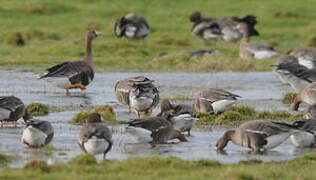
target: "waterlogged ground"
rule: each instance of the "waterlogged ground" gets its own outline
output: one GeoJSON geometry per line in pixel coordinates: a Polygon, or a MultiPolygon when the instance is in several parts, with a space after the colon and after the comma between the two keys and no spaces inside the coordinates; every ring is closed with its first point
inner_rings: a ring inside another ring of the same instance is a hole
{"type": "MultiPolygon", "coordinates": [[[[119,80],[132,76],[143,75],[155,80],[155,84],[158,86],[163,98],[167,97],[172,98],[184,96],[189,98],[186,100],[177,100],[180,102],[192,103],[194,98],[198,95],[199,91],[209,86],[215,86],[226,89],[243,97],[240,103],[255,107],[256,110],[288,110],[279,100],[285,93],[290,91],[290,88],[280,83],[273,73],[267,72],[237,73],[233,72],[213,73],[198,73],[198,74],[186,73],[97,73],[95,80],[83,94],[79,91],[74,91],[72,96],[66,97],[60,89],[54,87],[42,80],[37,79],[38,75],[31,72],[26,72],[8,71],[0,70],[0,95],[14,95],[20,98],[27,104],[33,102],[40,102],[46,104],[60,107],[63,111],[51,113],[47,116],[39,117],[39,119],[50,121],[54,125],[55,136],[51,145],[49,148],[37,150],[27,148],[20,143],[20,138],[22,133],[23,123],[19,124],[18,128],[14,128],[7,126],[0,130],[0,153],[6,154],[15,157],[11,165],[13,167],[20,167],[31,160],[45,160],[50,164],[55,162],[66,161],[80,154],[81,152],[77,144],[77,138],[81,126],[69,124],[68,122],[74,114],[93,105],[100,105],[109,104],[114,106],[118,119],[123,120],[128,120],[134,117],[134,114],[129,115],[124,107],[118,104],[115,98],[113,91],[114,84],[119,80]]],[[[277,148],[263,155],[253,155],[246,150],[232,144],[227,147],[227,155],[215,153],[214,146],[217,140],[223,133],[226,129],[222,127],[195,127],[190,138],[188,136],[189,141],[177,144],[169,144],[159,145],[153,149],[148,143],[150,140],[148,132],[143,130],[131,128],[127,128],[123,125],[111,126],[113,132],[114,146],[106,158],[120,161],[132,157],[141,156],[145,157],[156,156],[175,156],[185,160],[212,159],[227,163],[233,163],[241,160],[256,159],[260,159],[266,161],[278,161],[292,159],[303,153],[310,151],[309,149],[294,149],[289,140],[277,148]]],[[[100,155],[97,159],[101,159],[100,155]]]]}

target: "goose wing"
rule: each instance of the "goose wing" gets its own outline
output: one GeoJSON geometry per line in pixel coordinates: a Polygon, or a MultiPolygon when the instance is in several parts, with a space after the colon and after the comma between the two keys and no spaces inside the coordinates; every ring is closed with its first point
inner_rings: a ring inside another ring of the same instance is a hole
{"type": "Polygon", "coordinates": [[[109,142],[112,142],[111,137],[112,139],[112,134],[109,128],[102,124],[96,123],[94,124],[88,124],[84,125],[80,131],[79,140],[79,141],[82,145],[83,143],[88,141],[92,136],[96,136],[98,138],[102,138],[109,142]]]}
{"type": "Polygon", "coordinates": [[[138,127],[140,127],[148,130],[154,132],[152,131],[157,131],[158,129],[163,127],[170,126],[171,124],[171,122],[170,122],[164,118],[160,117],[153,117],[149,118],[135,119],[129,122],[129,126],[138,127]]]}
{"type": "Polygon", "coordinates": [[[220,100],[238,100],[236,99],[241,97],[240,96],[229,92],[221,89],[215,88],[211,88],[209,89],[201,92],[200,99],[204,99],[208,101],[213,102],[220,100]]]}
{"type": "Polygon", "coordinates": [[[239,127],[242,129],[246,129],[247,131],[261,133],[261,134],[265,134],[269,137],[270,136],[276,135],[282,133],[289,132],[296,128],[292,125],[287,123],[281,122],[272,121],[262,120],[254,120],[256,121],[251,121],[244,124],[239,127]]]}
{"type": "Polygon", "coordinates": [[[316,69],[309,69],[304,66],[301,65],[297,63],[281,63],[277,65],[276,66],[277,70],[285,70],[289,72],[291,74],[299,78],[311,83],[312,82],[316,80],[316,69]]]}
{"type": "Polygon", "coordinates": [[[23,107],[24,109],[24,105],[23,102],[19,99],[13,96],[0,96],[0,108],[2,108],[10,111],[13,112],[17,109],[23,107]]]}

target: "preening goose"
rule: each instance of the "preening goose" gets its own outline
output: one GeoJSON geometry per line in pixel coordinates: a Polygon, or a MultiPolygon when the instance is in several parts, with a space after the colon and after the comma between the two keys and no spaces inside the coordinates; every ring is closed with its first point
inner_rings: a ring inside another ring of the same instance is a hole
{"type": "Polygon", "coordinates": [[[139,76],[137,77],[128,78],[124,80],[122,80],[117,82],[115,86],[115,93],[118,100],[120,102],[124,105],[128,105],[129,113],[133,108],[136,112],[136,114],[138,118],[140,117],[140,113],[143,112],[147,113],[151,115],[152,113],[152,109],[156,107],[158,105],[159,101],[159,93],[158,89],[154,86],[153,81],[143,76],[139,76]]]}
{"type": "Polygon", "coordinates": [[[101,33],[94,30],[90,31],[86,34],[86,55],[84,60],[82,61],[64,62],[56,65],[50,68],[48,68],[46,73],[39,78],[41,79],[45,79],[60,88],[65,89],[67,96],[70,89],[78,88],[85,91],[87,85],[91,83],[94,78],[93,60],[92,55],[92,41],[101,34],[101,33]]]}
{"type": "Polygon", "coordinates": [[[130,13],[125,16],[117,20],[115,24],[114,30],[115,34],[117,37],[136,38],[144,38],[148,36],[150,32],[150,27],[147,21],[144,17],[138,16],[132,13],[130,13]]]}
{"type": "Polygon", "coordinates": [[[195,122],[199,118],[196,118],[196,114],[192,106],[190,106],[186,104],[173,104],[168,100],[166,99],[161,102],[161,107],[160,105],[161,112],[157,115],[163,117],[164,117],[169,120],[172,124],[174,128],[182,132],[188,132],[189,137],[190,136],[190,132],[195,122]]]}
{"type": "Polygon", "coordinates": [[[302,102],[306,103],[310,105],[312,105],[316,104],[316,82],[314,82],[304,88],[298,93],[293,102],[291,105],[291,109],[295,111],[298,111],[299,106],[302,102]]]}
{"type": "Polygon", "coordinates": [[[196,101],[195,105],[195,110],[198,112],[216,114],[223,112],[228,109],[231,105],[235,104],[237,100],[240,96],[221,89],[215,88],[209,88],[209,89],[202,91],[196,101]]]}
{"type": "Polygon", "coordinates": [[[250,58],[259,59],[265,59],[273,57],[277,55],[278,54],[274,48],[273,46],[265,44],[254,43],[250,42],[250,38],[249,26],[247,23],[241,22],[235,26],[235,29],[239,30],[243,35],[243,39],[241,43],[240,44],[240,57],[244,59],[250,58]]]}
{"type": "Polygon", "coordinates": [[[21,139],[23,144],[24,144],[31,148],[39,148],[44,147],[44,146],[49,144],[52,140],[54,135],[54,131],[52,126],[50,122],[33,119],[30,119],[26,121],[26,126],[23,131],[22,137],[21,139]]]}
{"type": "Polygon", "coordinates": [[[13,122],[15,128],[16,126],[16,121],[23,117],[24,121],[28,120],[30,117],[26,110],[24,103],[18,98],[14,96],[0,96],[0,126],[2,129],[4,122],[13,122]]]}
{"type": "Polygon", "coordinates": [[[172,123],[163,117],[151,117],[149,118],[135,119],[130,122],[129,121],[129,126],[134,127],[138,127],[151,131],[152,142],[150,143],[154,146],[156,144],[167,143],[168,140],[178,139],[180,141],[187,141],[187,140],[183,134],[178,130],[173,127],[172,123]]]}
{"type": "Polygon", "coordinates": [[[112,133],[108,127],[101,123],[102,122],[101,117],[101,115],[97,113],[92,113],[89,117],[85,125],[81,128],[78,143],[80,147],[84,152],[95,155],[98,154],[103,154],[103,159],[105,159],[106,155],[111,149],[113,144],[112,139],[112,133]]]}
{"type": "Polygon", "coordinates": [[[243,124],[234,130],[229,130],[217,141],[216,146],[217,150],[221,151],[226,147],[229,141],[232,141],[234,144],[250,148],[253,152],[261,152],[270,149],[274,148],[281,144],[293,134],[300,131],[293,125],[282,122],[277,122],[265,120],[252,120],[254,121],[249,121],[243,124]]]}

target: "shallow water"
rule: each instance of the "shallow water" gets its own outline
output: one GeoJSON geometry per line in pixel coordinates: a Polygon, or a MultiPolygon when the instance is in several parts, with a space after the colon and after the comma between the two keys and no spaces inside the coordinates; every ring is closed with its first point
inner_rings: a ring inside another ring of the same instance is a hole
{"type": "MultiPolygon", "coordinates": [[[[31,160],[45,160],[50,164],[55,162],[66,161],[82,153],[77,144],[77,139],[79,132],[81,126],[68,124],[68,122],[74,114],[86,108],[87,106],[109,104],[113,105],[117,114],[118,119],[123,120],[128,120],[135,117],[134,114],[128,116],[127,109],[117,103],[113,90],[114,86],[117,81],[131,76],[144,75],[154,80],[160,91],[162,98],[182,95],[194,99],[202,89],[211,86],[215,86],[226,89],[243,97],[239,103],[248,105],[253,107],[257,110],[288,110],[280,101],[284,93],[291,91],[289,87],[281,84],[273,73],[267,72],[238,73],[232,72],[210,73],[97,73],[95,80],[84,93],[75,90],[70,97],[66,97],[61,89],[56,88],[44,81],[37,79],[38,75],[30,72],[26,72],[8,71],[0,70],[0,91],[1,95],[14,95],[20,98],[27,104],[33,102],[39,102],[60,107],[73,106],[76,111],[67,111],[52,113],[47,116],[39,117],[39,119],[51,121],[54,127],[55,136],[51,145],[56,149],[52,151],[44,150],[35,150],[27,148],[20,143],[20,139],[23,125],[19,124],[18,128],[12,128],[8,126],[0,130],[0,152],[17,158],[11,164],[12,167],[21,167],[31,160]]],[[[143,156],[141,157],[160,156],[173,156],[188,160],[207,159],[212,159],[227,163],[234,163],[241,160],[258,159],[266,161],[278,161],[291,159],[310,150],[306,149],[300,150],[294,149],[289,141],[287,141],[277,148],[263,155],[257,155],[249,153],[247,149],[241,148],[232,144],[228,145],[226,155],[215,153],[214,146],[217,140],[223,133],[227,129],[212,127],[195,127],[187,142],[159,145],[153,148],[147,143],[150,141],[149,133],[143,130],[132,128],[127,128],[123,125],[112,126],[114,145],[112,149],[107,155],[107,159],[122,160],[132,157],[143,156]]],[[[187,100],[186,103],[192,103],[192,100],[187,100]]],[[[97,159],[102,158],[100,154],[97,159]]]]}

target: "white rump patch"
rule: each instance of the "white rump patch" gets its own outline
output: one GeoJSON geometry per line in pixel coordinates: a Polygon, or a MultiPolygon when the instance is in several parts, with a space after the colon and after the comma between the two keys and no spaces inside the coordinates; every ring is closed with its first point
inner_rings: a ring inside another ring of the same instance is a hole
{"type": "Polygon", "coordinates": [[[253,52],[254,54],[254,58],[257,59],[267,59],[277,55],[277,52],[269,50],[260,50],[262,51],[257,51],[253,52]]]}
{"type": "Polygon", "coordinates": [[[83,145],[85,149],[89,154],[94,154],[92,155],[99,154],[103,154],[109,145],[109,144],[105,139],[101,139],[94,136],[92,136],[88,141],[83,144],[83,145]]]}
{"type": "Polygon", "coordinates": [[[136,27],[129,25],[128,25],[126,29],[125,34],[127,37],[131,38],[135,37],[136,29],[137,31],[136,27]]]}
{"type": "Polygon", "coordinates": [[[70,82],[68,78],[64,77],[49,77],[44,79],[46,80],[50,83],[59,88],[64,89],[68,89],[68,88],[70,84],[70,82]]]}
{"type": "Polygon", "coordinates": [[[299,131],[301,132],[298,132],[290,136],[290,138],[292,142],[295,147],[310,147],[314,145],[315,145],[315,139],[314,135],[308,132],[304,131],[299,131]]]}
{"type": "Polygon", "coordinates": [[[11,113],[12,112],[8,110],[3,108],[0,108],[0,120],[9,119],[11,113]]]}
{"type": "Polygon", "coordinates": [[[139,112],[145,111],[146,109],[150,108],[153,102],[153,99],[151,98],[145,97],[141,97],[137,98],[134,96],[130,96],[130,103],[131,107],[139,112]]]}
{"type": "Polygon", "coordinates": [[[263,147],[266,149],[272,149],[278,146],[282,143],[287,139],[289,138],[289,136],[293,133],[291,132],[288,132],[284,133],[279,133],[279,134],[267,137],[266,140],[269,142],[263,147]]]}
{"type": "Polygon", "coordinates": [[[213,107],[214,114],[217,114],[225,111],[232,105],[236,103],[236,100],[218,100],[220,101],[216,101],[212,103],[212,107],[213,107]]]}
{"type": "Polygon", "coordinates": [[[303,66],[304,66],[309,69],[313,69],[314,68],[314,64],[311,60],[302,58],[298,58],[298,63],[303,66]]]}
{"type": "Polygon", "coordinates": [[[213,33],[212,30],[208,29],[207,29],[203,31],[203,39],[210,40],[211,39],[215,39],[220,37],[221,36],[213,33]]]}
{"type": "Polygon", "coordinates": [[[24,130],[22,136],[22,143],[23,141],[23,140],[29,144],[33,146],[38,147],[45,145],[45,143],[47,136],[45,133],[38,129],[31,126],[30,126],[25,129],[24,130]]]}
{"type": "Polygon", "coordinates": [[[174,128],[179,130],[182,131],[186,131],[192,128],[193,125],[198,118],[195,118],[193,117],[189,114],[181,114],[181,115],[173,117],[171,120],[173,122],[173,126],[174,128]]]}

